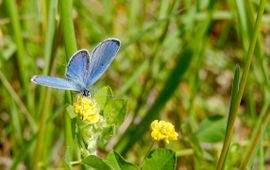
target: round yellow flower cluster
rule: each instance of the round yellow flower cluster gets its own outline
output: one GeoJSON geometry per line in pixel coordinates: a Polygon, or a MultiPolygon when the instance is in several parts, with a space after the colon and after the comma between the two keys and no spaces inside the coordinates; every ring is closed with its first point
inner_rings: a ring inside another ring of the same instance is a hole
{"type": "Polygon", "coordinates": [[[74,110],[74,112],[77,113],[82,120],[85,120],[91,123],[97,123],[99,121],[100,117],[99,113],[100,111],[100,109],[98,105],[95,101],[96,100],[91,99],[91,98],[79,95],[76,100],[75,99],[73,104],[74,110]]]}
{"type": "Polygon", "coordinates": [[[169,143],[169,140],[177,140],[178,134],[175,130],[174,125],[169,122],[167,122],[162,120],[160,121],[156,120],[152,122],[151,125],[152,130],[151,135],[153,139],[159,141],[161,140],[165,140],[166,143],[169,143]]]}

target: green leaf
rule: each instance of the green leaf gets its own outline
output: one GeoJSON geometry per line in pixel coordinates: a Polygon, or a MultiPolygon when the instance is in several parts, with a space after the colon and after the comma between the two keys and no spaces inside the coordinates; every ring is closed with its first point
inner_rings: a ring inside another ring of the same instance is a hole
{"type": "Polygon", "coordinates": [[[106,120],[109,125],[121,125],[124,120],[127,108],[127,101],[122,99],[113,99],[115,100],[110,100],[108,104],[105,107],[103,113],[106,120]]]}
{"type": "Polygon", "coordinates": [[[113,170],[110,166],[110,165],[105,162],[105,161],[98,157],[93,155],[90,155],[88,156],[82,160],[82,163],[98,170],[113,170]]]}
{"type": "Polygon", "coordinates": [[[0,53],[0,55],[3,59],[7,60],[11,57],[13,56],[13,55],[16,51],[16,44],[11,40],[7,38],[4,38],[3,41],[3,47],[0,53]]]}
{"type": "Polygon", "coordinates": [[[203,121],[196,132],[192,135],[195,135],[192,137],[197,137],[200,142],[206,142],[213,143],[221,141],[224,139],[224,135],[226,130],[226,121],[224,117],[220,116],[215,116],[208,118],[209,119],[203,121]]]}
{"type": "Polygon", "coordinates": [[[71,120],[72,119],[76,117],[78,116],[74,113],[73,107],[74,106],[70,105],[68,106],[67,106],[66,110],[71,120]]]}
{"type": "Polygon", "coordinates": [[[176,155],[174,151],[167,149],[157,149],[150,152],[150,153],[144,161],[143,164],[142,169],[145,170],[175,170],[176,168],[176,155]]]}
{"type": "Polygon", "coordinates": [[[115,126],[107,126],[109,127],[105,127],[102,129],[102,133],[99,139],[99,145],[101,145],[101,147],[105,147],[107,143],[108,139],[112,137],[115,131],[115,126]]]}
{"type": "Polygon", "coordinates": [[[109,86],[105,86],[101,88],[94,94],[94,96],[93,97],[99,105],[101,109],[103,109],[109,100],[110,101],[112,98],[112,91],[110,87],[109,86]]]}
{"type": "Polygon", "coordinates": [[[239,90],[240,78],[240,69],[239,65],[236,65],[234,73],[234,77],[232,86],[231,95],[230,104],[229,111],[228,120],[227,124],[229,125],[232,120],[231,121],[232,117],[232,113],[234,106],[235,108],[236,98],[237,94],[239,90]]]}
{"type": "Polygon", "coordinates": [[[93,97],[99,105],[102,111],[102,113],[108,125],[112,125],[113,126],[122,124],[122,123],[124,120],[126,112],[127,106],[127,101],[122,99],[114,99],[113,97],[111,88],[107,86],[106,86],[104,87],[103,87],[96,92],[93,97]]]}
{"type": "Polygon", "coordinates": [[[115,170],[137,170],[138,168],[134,165],[132,163],[128,162],[118,153],[114,151],[111,151],[107,156],[106,158],[106,162],[110,164],[113,168],[115,170]]]}
{"type": "Polygon", "coordinates": [[[107,86],[105,86],[98,90],[93,96],[99,105],[102,111],[108,125],[121,125],[124,120],[126,112],[127,105],[127,101],[122,99],[114,99],[112,94],[112,90],[107,86]]]}

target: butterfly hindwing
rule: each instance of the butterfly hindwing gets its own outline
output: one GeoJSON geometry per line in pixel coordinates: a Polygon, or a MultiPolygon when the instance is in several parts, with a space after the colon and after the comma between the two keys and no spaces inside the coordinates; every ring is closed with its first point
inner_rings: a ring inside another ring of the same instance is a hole
{"type": "Polygon", "coordinates": [[[120,40],[112,38],[110,39],[108,39],[102,42],[94,49],[90,58],[89,72],[85,82],[86,86],[86,88],[88,88],[98,80],[107,69],[110,65],[118,51],[120,47],[120,40]]]}
{"type": "Polygon", "coordinates": [[[73,82],[69,80],[56,77],[44,76],[33,76],[31,80],[32,82],[45,86],[53,88],[65,90],[80,91],[80,88],[73,82]]]}
{"type": "Polygon", "coordinates": [[[68,64],[66,72],[66,78],[73,81],[83,87],[85,87],[86,84],[84,84],[86,78],[88,73],[90,58],[88,51],[84,49],[78,51],[73,55],[68,64]]]}

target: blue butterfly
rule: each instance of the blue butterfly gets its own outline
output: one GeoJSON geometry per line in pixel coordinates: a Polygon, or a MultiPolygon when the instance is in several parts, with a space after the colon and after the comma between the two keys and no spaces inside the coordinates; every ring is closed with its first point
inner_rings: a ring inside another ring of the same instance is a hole
{"type": "Polygon", "coordinates": [[[89,96],[89,89],[102,75],[108,68],[112,62],[120,48],[120,40],[114,38],[110,38],[103,41],[93,50],[91,56],[88,51],[89,50],[84,49],[77,51],[71,58],[68,63],[66,70],[65,78],[52,77],[48,76],[40,76],[36,75],[32,77],[31,81],[38,84],[49,87],[58,89],[75,91],[80,93],[84,96],[89,96]]]}

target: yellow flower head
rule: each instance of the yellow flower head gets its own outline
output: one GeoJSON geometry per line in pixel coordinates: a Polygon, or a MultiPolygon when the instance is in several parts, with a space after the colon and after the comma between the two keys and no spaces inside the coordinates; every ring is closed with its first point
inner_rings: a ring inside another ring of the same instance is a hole
{"type": "Polygon", "coordinates": [[[100,115],[99,116],[100,109],[98,105],[95,101],[96,100],[91,99],[91,98],[79,95],[76,100],[75,99],[73,104],[74,110],[74,112],[77,113],[82,120],[85,120],[91,123],[97,123],[99,121],[100,115]]]}
{"type": "Polygon", "coordinates": [[[152,130],[151,135],[153,139],[158,141],[163,140],[165,140],[166,143],[169,143],[169,140],[177,140],[178,134],[175,130],[174,125],[169,122],[167,122],[162,120],[160,121],[156,120],[151,123],[151,128],[152,130]]]}

